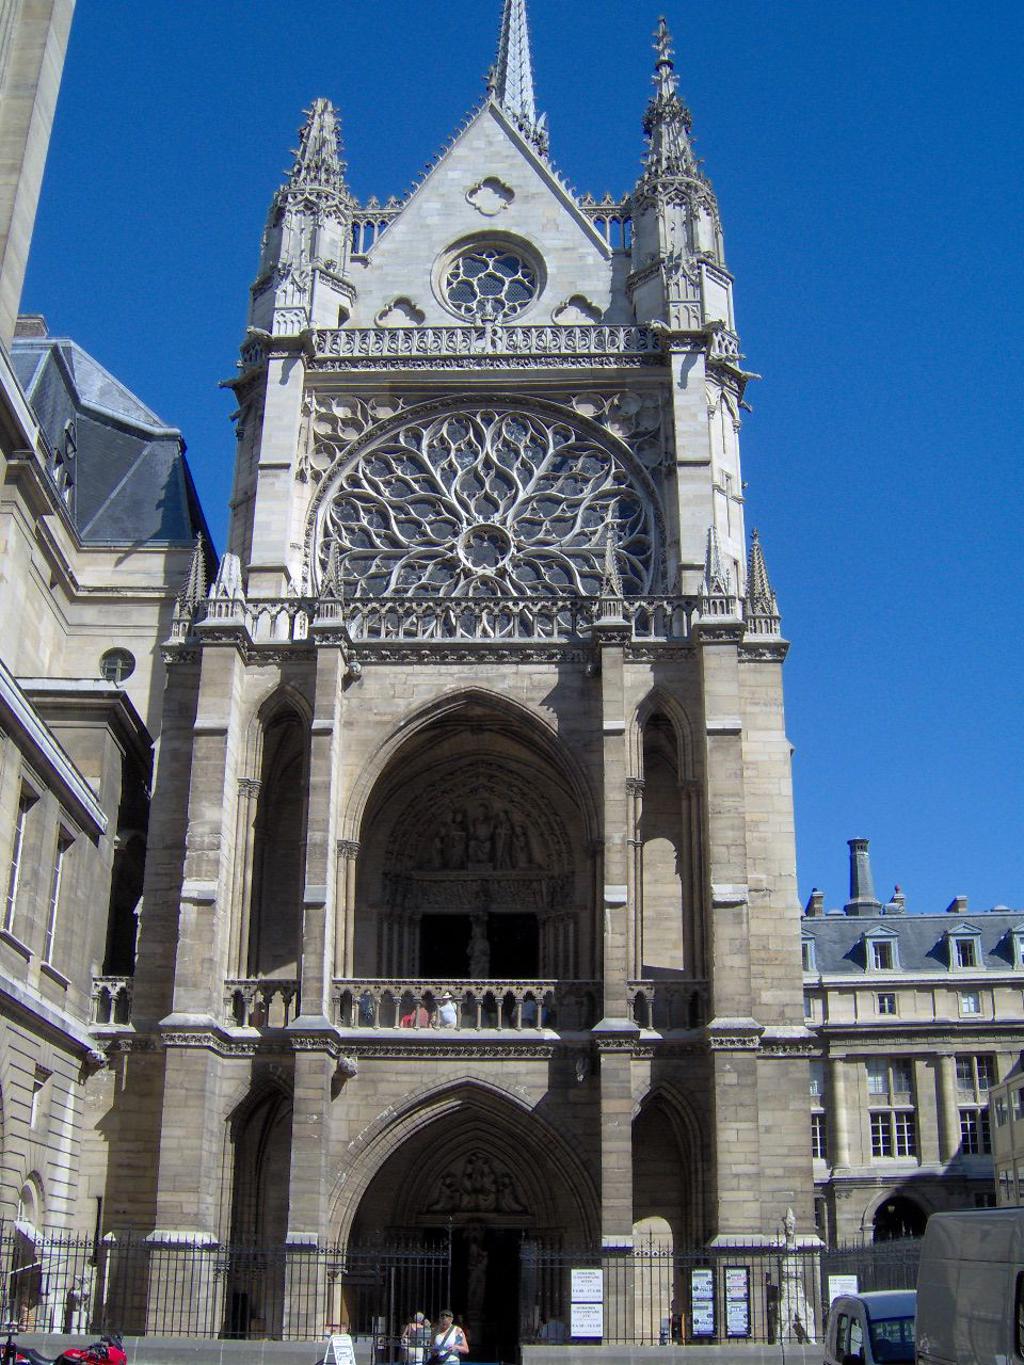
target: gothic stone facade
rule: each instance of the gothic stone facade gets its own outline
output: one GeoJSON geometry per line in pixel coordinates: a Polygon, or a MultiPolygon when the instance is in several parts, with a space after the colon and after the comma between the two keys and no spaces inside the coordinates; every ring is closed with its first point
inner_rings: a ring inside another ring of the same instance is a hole
{"type": "MultiPolygon", "coordinates": [[[[783,721],[779,619],[758,545],[746,556],[737,432],[744,387],[716,202],[693,157],[665,27],[660,28],[645,172],[629,200],[611,205],[573,197],[552,165],[533,99],[522,4],[509,0],[489,95],[406,201],[360,208],[344,184],[334,109],[318,100],[309,112],[293,171],[271,206],[237,380],[238,451],[229,546],[209,594],[185,593],[171,636],[132,1023],[108,1074],[106,1226],[144,1228],[155,1245],[194,1237],[299,1246],[454,1226],[458,1246],[485,1246],[493,1288],[521,1235],[622,1248],[648,1233],[678,1246],[773,1237],[789,1207],[811,1235],[812,1193],[789,749],[783,721]]],[[[485,1287],[452,1290],[471,1325],[486,1321],[485,1287]]]]}

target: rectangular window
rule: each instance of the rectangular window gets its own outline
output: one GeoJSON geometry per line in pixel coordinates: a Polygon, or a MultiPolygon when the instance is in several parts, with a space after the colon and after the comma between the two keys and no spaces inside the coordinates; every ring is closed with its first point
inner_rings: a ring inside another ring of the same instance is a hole
{"type": "Polygon", "coordinates": [[[917,1155],[916,1134],[916,1116],[913,1110],[871,1111],[870,1117],[872,1157],[913,1157],[917,1155]]]}
{"type": "Polygon", "coordinates": [[[1011,1173],[1007,1170],[1003,1169],[998,1172],[998,1187],[999,1203],[1004,1205],[1012,1203],[1011,1186],[1011,1173]]]}
{"type": "Polygon", "coordinates": [[[972,938],[958,938],[954,940],[955,946],[955,960],[958,968],[973,968],[978,966],[977,942],[972,938]]]}
{"type": "Polygon", "coordinates": [[[1003,1127],[1007,1122],[1008,1118],[1008,1111],[1005,1097],[1000,1097],[995,1100],[995,1118],[997,1126],[1003,1127]]]}
{"type": "Polygon", "coordinates": [[[893,970],[895,965],[895,956],[893,943],[885,940],[871,943],[872,959],[872,965],[877,970],[893,970]]]}
{"type": "Polygon", "coordinates": [[[810,1019],[813,1015],[813,1003],[810,993],[805,992],[803,996],[803,1007],[804,1017],[810,1019]]]}
{"type": "Polygon", "coordinates": [[[877,995],[877,1009],[879,1015],[895,1016],[897,1013],[897,1003],[895,994],[882,992],[877,995]]]}
{"type": "Polygon", "coordinates": [[[871,1058],[867,1060],[867,1071],[868,1091],[869,1095],[887,1095],[889,1091],[889,1065],[887,1059],[871,1058]]]}
{"type": "Polygon", "coordinates": [[[872,1112],[870,1116],[872,1157],[891,1157],[893,1153],[893,1139],[890,1112],[872,1112]]]}
{"type": "Polygon", "coordinates": [[[64,866],[67,854],[72,842],[71,837],[62,829],[58,836],[51,875],[46,933],[44,945],[43,960],[47,963],[52,964],[64,866]]]}
{"type": "Polygon", "coordinates": [[[991,1150],[991,1139],[990,1126],[987,1111],[972,1108],[959,1110],[961,1137],[961,1149],[966,1154],[989,1154],[991,1150]]]}
{"type": "Polygon", "coordinates": [[[826,1159],[827,1153],[826,1123],[824,1113],[818,1112],[811,1112],[811,1135],[812,1157],[819,1159],[826,1159]]]}
{"type": "Polygon", "coordinates": [[[977,1073],[977,1085],[980,1092],[987,1093],[995,1083],[995,1058],[989,1055],[982,1055],[975,1058],[977,1073]]]}
{"type": "Polygon", "coordinates": [[[1017,1087],[1012,1093],[1011,1099],[1013,1120],[1018,1121],[1024,1119],[1024,1087],[1017,1087]]]}
{"type": "Polygon", "coordinates": [[[13,928],[20,881],[22,872],[25,835],[28,814],[34,802],[32,796],[23,789],[20,797],[15,826],[8,880],[4,927],[9,933],[13,928]]]}
{"type": "Polygon", "coordinates": [[[964,991],[960,993],[960,1013],[963,1015],[975,1015],[980,1014],[980,996],[978,992],[974,991],[964,991]]]}
{"type": "Polygon", "coordinates": [[[809,1065],[809,1094],[819,1099],[823,1098],[825,1091],[825,1065],[823,1060],[813,1059],[809,1065]]]}
{"type": "Polygon", "coordinates": [[[909,1061],[902,1059],[892,1061],[891,1072],[892,1077],[891,1088],[892,1092],[901,1095],[909,1095],[912,1089],[912,1066],[909,1061]]]}
{"type": "Polygon", "coordinates": [[[814,944],[808,940],[804,940],[801,945],[802,953],[802,967],[805,972],[813,972],[815,964],[814,944]]]}
{"type": "Polygon", "coordinates": [[[41,1067],[36,1067],[33,1082],[33,1086],[30,1099],[29,1127],[35,1129],[41,1120],[46,1086],[51,1074],[50,1072],[41,1067]]]}

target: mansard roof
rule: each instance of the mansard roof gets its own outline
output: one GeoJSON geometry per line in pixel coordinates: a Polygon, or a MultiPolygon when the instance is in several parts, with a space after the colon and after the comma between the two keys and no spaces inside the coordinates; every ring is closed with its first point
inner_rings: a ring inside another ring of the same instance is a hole
{"type": "Polygon", "coordinates": [[[821,917],[805,917],[801,922],[802,936],[813,940],[815,947],[815,972],[825,976],[844,975],[867,978],[863,944],[866,937],[878,938],[883,932],[897,938],[899,947],[899,974],[926,973],[947,975],[949,968],[948,933],[978,933],[981,961],[977,970],[1003,974],[1014,966],[1012,934],[1021,924],[1021,911],[997,909],[975,916],[969,927],[945,914],[902,914],[872,917],[831,914],[821,917]]]}
{"type": "Polygon", "coordinates": [[[191,544],[206,525],[185,455],[185,444],[179,429],[167,426],[153,411],[80,346],[69,338],[15,337],[11,353],[13,366],[52,449],[62,454],[73,472],[67,506],[81,540],[89,544],[191,544]]]}

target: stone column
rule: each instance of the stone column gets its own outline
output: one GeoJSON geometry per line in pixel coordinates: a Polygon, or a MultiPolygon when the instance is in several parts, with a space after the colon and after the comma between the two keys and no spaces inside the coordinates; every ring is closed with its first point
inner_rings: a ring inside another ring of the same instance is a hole
{"type": "Polygon", "coordinates": [[[959,1151],[961,1138],[956,1080],[955,1059],[953,1053],[939,1056],[938,1065],[939,1154],[940,1161],[947,1164],[955,1159],[959,1151]]]}
{"type": "MultiPolygon", "coordinates": [[[[601,1169],[601,1246],[608,1252],[631,1256],[633,1243],[633,1176],[631,1051],[633,1038],[638,1031],[613,1033],[602,1024],[597,1028],[600,1073],[601,1169]]],[[[634,1305],[631,1277],[624,1273],[614,1273],[606,1278],[605,1301],[605,1335],[613,1339],[631,1341],[634,1305]]]]}
{"type": "Polygon", "coordinates": [[[255,846],[255,827],[261,783],[259,779],[251,777],[238,778],[238,790],[231,907],[232,937],[228,964],[230,973],[241,979],[248,976],[250,928],[255,846]]]}
{"type": "Polygon", "coordinates": [[[627,795],[627,901],[630,908],[629,922],[630,934],[628,971],[630,979],[639,979],[643,974],[644,951],[643,890],[643,847],[641,831],[644,785],[643,779],[628,776],[625,780],[627,795]]]}
{"type": "Polygon", "coordinates": [[[337,788],[340,768],[343,692],[346,664],[342,649],[321,644],[317,649],[314,709],[310,739],[301,983],[303,1020],[328,1018],[334,961],[335,901],[334,895],[338,793],[337,788]]]}
{"type": "Polygon", "coordinates": [[[630,924],[631,907],[628,903],[627,840],[626,733],[624,671],[624,645],[631,631],[624,621],[612,619],[607,612],[593,628],[593,635],[600,652],[601,667],[603,807],[603,960],[602,964],[604,1015],[606,1020],[624,1021],[627,1016],[627,980],[629,972],[630,924]]]}
{"type": "Polygon", "coordinates": [[[837,1057],[829,1057],[828,1062],[828,1079],[827,1110],[829,1122],[829,1145],[830,1163],[834,1171],[849,1167],[850,1159],[845,1060],[837,1057]]]}
{"type": "Polygon", "coordinates": [[[335,916],[334,973],[336,977],[348,978],[354,975],[355,894],[357,863],[360,844],[353,840],[338,840],[337,845],[336,878],[336,912],[335,916]]]}
{"type": "Polygon", "coordinates": [[[933,1164],[940,1159],[940,1124],[937,1100],[937,1083],[934,1073],[937,1069],[928,1059],[918,1058],[913,1062],[916,1105],[918,1156],[923,1165],[933,1164]]]}

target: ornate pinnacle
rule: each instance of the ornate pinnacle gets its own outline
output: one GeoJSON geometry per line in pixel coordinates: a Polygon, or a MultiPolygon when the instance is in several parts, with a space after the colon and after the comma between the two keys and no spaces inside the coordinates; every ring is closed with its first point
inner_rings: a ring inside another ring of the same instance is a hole
{"type": "Polygon", "coordinates": [[[200,601],[205,599],[207,588],[207,553],[204,538],[201,532],[197,534],[189,567],[184,583],[176,598],[176,614],[183,615],[191,613],[200,601]]]}
{"type": "Polygon", "coordinates": [[[671,37],[666,20],[661,17],[654,35],[656,62],[653,80],[655,92],[644,115],[643,127],[649,141],[643,179],[647,182],[668,178],[695,178],[700,174],[690,141],[692,119],[689,111],[679,97],[671,37]]]}
{"type": "Polygon", "coordinates": [[[525,0],[504,0],[497,59],[488,77],[488,94],[539,152],[546,156],[548,147],[546,116],[537,114],[525,0]]]}
{"type": "Polygon", "coordinates": [[[719,597],[731,597],[733,592],[731,571],[723,564],[719,535],[716,527],[712,525],[708,530],[705,569],[700,591],[704,598],[719,597]]]}
{"type": "Polygon", "coordinates": [[[758,531],[754,528],[748,560],[747,585],[745,604],[745,613],[749,623],[757,622],[761,633],[777,633],[780,625],[780,615],[776,596],[770,582],[758,531]]]}
{"type": "Polygon", "coordinates": [[[337,541],[332,540],[329,549],[328,561],[324,575],[320,594],[321,600],[332,600],[342,601],[344,597],[343,577],[341,571],[337,541]]]}
{"type": "Polygon", "coordinates": [[[616,551],[615,530],[610,509],[605,524],[605,535],[603,577],[601,592],[602,598],[622,599],[623,595],[622,579],[617,562],[616,551]]]}
{"type": "Polygon", "coordinates": [[[326,98],[317,98],[306,112],[306,120],[299,133],[299,144],[288,180],[281,193],[286,198],[300,198],[340,208],[351,206],[352,198],[344,180],[345,163],[342,158],[339,122],[335,108],[326,98]]]}

